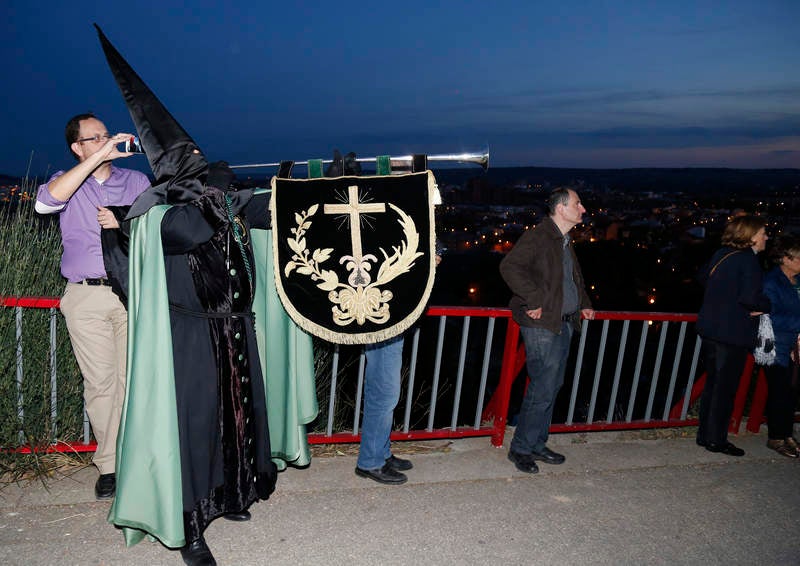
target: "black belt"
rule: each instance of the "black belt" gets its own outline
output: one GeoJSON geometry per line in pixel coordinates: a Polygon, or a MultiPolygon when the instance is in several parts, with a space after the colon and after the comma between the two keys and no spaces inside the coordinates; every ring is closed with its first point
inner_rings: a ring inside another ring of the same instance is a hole
{"type": "Polygon", "coordinates": [[[171,311],[194,317],[210,319],[233,318],[255,317],[254,313],[252,311],[246,312],[218,312],[196,311],[179,306],[169,302],[169,308],[171,311]]]}
{"type": "Polygon", "coordinates": [[[561,321],[569,322],[574,320],[577,314],[578,314],[577,311],[572,313],[562,315],[561,317],[561,321]]]}
{"type": "Polygon", "coordinates": [[[78,283],[91,286],[110,286],[110,282],[105,278],[86,278],[78,283]]]}

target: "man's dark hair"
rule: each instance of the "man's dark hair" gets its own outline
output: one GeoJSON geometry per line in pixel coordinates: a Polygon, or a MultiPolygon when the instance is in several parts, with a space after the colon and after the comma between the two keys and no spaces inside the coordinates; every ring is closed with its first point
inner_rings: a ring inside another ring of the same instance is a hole
{"type": "Polygon", "coordinates": [[[781,265],[786,259],[790,259],[796,257],[800,257],[800,238],[797,234],[789,233],[785,233],[778,236],[772,240],[768,255],[771,261],[776,265],[781,265]]]}
{"type": "Polygon", "coordinates": [[[549,213],[552,217],[555,213],[556,206],[560,204],[567,206],[569,202],[569,196],[570,189],[566,187],[560,187],[553,190],[548,197],[548,203],[549,213]]]}
{"type": "Polygon", "coordinates": [[[67,122],[65,129],[65,137],[68,148],[77,161],[80,157],[72,150],[71,145],[79,139],[80,131],[80,122],[91,118],[98,119],[92,112],[79,114],[73,117],[67,122]]]}

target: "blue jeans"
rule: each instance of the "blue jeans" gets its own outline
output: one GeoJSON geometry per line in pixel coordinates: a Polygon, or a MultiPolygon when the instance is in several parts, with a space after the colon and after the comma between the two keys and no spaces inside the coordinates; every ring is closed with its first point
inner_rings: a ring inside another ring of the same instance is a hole
{"type": "Polygon", "coordinates": [[[357,466],[362,469],[369,470],[381,469],[391,455],[390,444],[390,434],[392,429],[394,410],[399,400],[404,338],[400,336],[386,341],[365,346],[366,356],[366,367],[364,381],[364,404],[360,446],[357,466]]]}
{"type": "Polygon", "coordinates": [[[532,327],[520,327],[526,351],[526,364],[530,381],[520,408],[518,423],[510,447],[512,451],[524,454],[543,451],[548,439],[555,399],[563,383],[573,330],[572,323],[562,322],[561,334],[556,334],[544,328],[532,327]]]}

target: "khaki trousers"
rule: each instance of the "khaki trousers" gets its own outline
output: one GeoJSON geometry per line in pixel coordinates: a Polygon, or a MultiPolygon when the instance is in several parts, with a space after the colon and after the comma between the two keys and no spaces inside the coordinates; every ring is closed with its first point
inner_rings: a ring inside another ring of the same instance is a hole
{"type": "Polygon", "coordinates": [[[127,311],[109,286],[90,286],[82,284],[68,283],[60,304],[61,311],[65,318],[75,356],[83,376],[84,399],[88,416],[97,444],[97,450],[92,460],[101,474],[114,473],[117,435],[125,392],[127,332],[127,311]]]}

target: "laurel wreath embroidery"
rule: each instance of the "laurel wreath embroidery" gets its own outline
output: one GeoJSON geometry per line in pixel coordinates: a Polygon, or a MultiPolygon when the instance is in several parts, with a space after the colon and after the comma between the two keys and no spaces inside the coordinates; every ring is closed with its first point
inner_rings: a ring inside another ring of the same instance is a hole
{"type": "MultiPolygon", "coordinates": [[[[332,310],[334,324],[345,326],[354,322],[362,326],[367,320],[381,325],[390,319],[389,303],[393,297],[392,291],[379,288],[411,269],[416,259],[423,254],[418,252],[419,238],[413,219],[395,205],[388,203],[389,207],[398,214],[405,240],[392,248],[391,256],[380,247],[384,259],[379,268],[375,282],[370,282],[370,278],[348,278],[348,284],[341,283],[336,272],[320,266],[332,256],[333,248],[318,248],[311,252],[307,247],[305,235],[312,225],[310,218],[317,213],[319,205],[313,205],[307,211],[295,212],[295,226],[290,231],[294,236],[287,239],[287,243],[294,254],[284,267],[284,276],[288,278],[293,271],[311,278],[319,289],[328,292],[328,298],[333,305],[332,310]],[[355,280],[361,280],[364,284],[351,284],[355,280]]],[[[356,265],[349,256],[342,257],[339,263],[346,263],[346,269],[352,272],[360,267],[363,274],[371,269],[370,261],[378,261],[374,255],[365,255],[361,265],[356,265]]]]}

